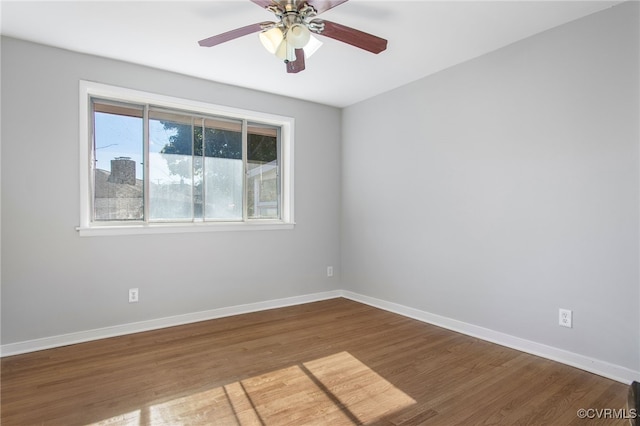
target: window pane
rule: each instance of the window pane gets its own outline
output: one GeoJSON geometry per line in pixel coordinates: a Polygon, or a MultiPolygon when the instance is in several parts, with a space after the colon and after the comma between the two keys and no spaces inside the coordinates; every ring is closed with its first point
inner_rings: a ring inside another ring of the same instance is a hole
{"type": "Polygon", "coordinates": [[[90,101],[92,116],[93,156],[92,161],[93,217],[83,209],[83,224],[88,216],[91,221],[129,221],[162,222],[235,221],[283,218],[282,203],[288,203],[289,198],[282,196],[281,151],[281,126],[185,110],[175,110],[168,106],[138,104],[135,100],[121,101],[91,97],[90,101]]]}
{"type": "Polygon", "coordinates": [[[193,162],[194,130],[191,116],[172,114],[156,111],[149,111],[149,210],[150,220],[165,221],[192,220],[194,215],[193,190],[194,183],[193,162]]]}
{"type": "Polygon", "coordinates": [[[93,101],[94,137],[94,221],[105,221],[144,220],[144,190],[142,166],[143,158],[143,111],[142,107],[104,103],[93,101]]]}
{"type": "Polygon", "coordinates": [[[205,219],[232,220],[242,220],[243,214],[243,203],[242,199],[243,189],[242,142],[242,122],[207,119],[204,123],[205,129],[204,175],[205,219]]]}
{"type": "Polygon", "coordinates": [[[279,163],[278,134],[277,129],[272,127],[252,124],[248,130],[248,143],[247,150],[248,168],[247,185],[248,219],[280,219],[280,213],[279,163]]]}

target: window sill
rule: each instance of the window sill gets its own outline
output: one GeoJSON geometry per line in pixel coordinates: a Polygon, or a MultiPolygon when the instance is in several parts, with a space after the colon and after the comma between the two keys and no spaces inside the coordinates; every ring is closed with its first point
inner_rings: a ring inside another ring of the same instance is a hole
{"type": "Polygon", "coordinates": [[[131,235],[152,234],[187,233],[195,233],[229,231],[257,231],[280,230],[292,230],[296,224],[277,221],[265,221],[260,223],[236,222],[198,223],[186,223],[182,224],[176,223],[131,224],[121,225],[96,225],[88,227],[77,227],[76,229],[81,237],[131,235]]]}

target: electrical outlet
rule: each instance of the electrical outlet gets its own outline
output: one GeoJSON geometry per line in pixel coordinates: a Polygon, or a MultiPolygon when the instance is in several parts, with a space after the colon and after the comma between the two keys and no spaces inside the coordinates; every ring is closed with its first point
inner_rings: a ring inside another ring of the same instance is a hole
{"type": "Polygon", "coordinates": [[[333,271],[333,266],[327,266],[327,277],[333,277],[334,269],[333,271]]]}
{"type": "Polygon", "coordinates": [[[130,289],[129,290],[129,303],[135,303],[139,301],[139,289],[137,288],[132,288],[130,289]]]}
{"type": "Polygon", "coordinates": [[[572,311],[567,309],[559,309],[559,325],[565,327],[572,328],[572,311]]]}

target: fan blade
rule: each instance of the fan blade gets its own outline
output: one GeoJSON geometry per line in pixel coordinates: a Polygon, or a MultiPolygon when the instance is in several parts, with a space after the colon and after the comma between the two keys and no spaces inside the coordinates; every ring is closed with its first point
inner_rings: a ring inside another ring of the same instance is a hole
{"type": "Polygon", "coordinates": [[[286,67],[288,73],[297,73],[305,69],[305,55],[303,49],[295,49],[296,60],[287,62],[286,67]]]}
{"type": "Polygon", "coordinates": [[[235,39],[240,37],[246,35],[257,32],[262,30],[264,24],[271,24],[269,23],[258,23],[239,28],[217,35],[204,39],[199,41],[198,44],[203,47],[210,47],[235,39]]]}
{"type": "Polygon", "coordinates": [[[265,8],[275,3],[270,0],[249,0],[263,8],[265,8]]]}
{"type": "Polygon", "coordinates": [[[321,31],[313,31],[317,34],[325,36],[354,46],[373,53],[377,54],[387,49],[387,40],[381,38],[359,30],[329,21],[321,20],[315,20],[311,22],[323,23],[325,28],[321,31]]]}
{"type": "Polygon", "coordinates": [[[313,7],[317,11],[317,15],[318,14],[322,13],[339,5],[349,0],[307,0],[306,3],[313,7]]]}

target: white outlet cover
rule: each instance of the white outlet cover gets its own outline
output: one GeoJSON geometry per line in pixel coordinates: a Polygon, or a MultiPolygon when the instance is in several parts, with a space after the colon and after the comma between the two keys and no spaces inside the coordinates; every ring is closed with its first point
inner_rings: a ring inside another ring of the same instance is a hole
{"type": "Polygon", "coordinates": [[[559,309],[559,325],[565,327],[572,328],[572,311],[567,309],[559,309]]]}

